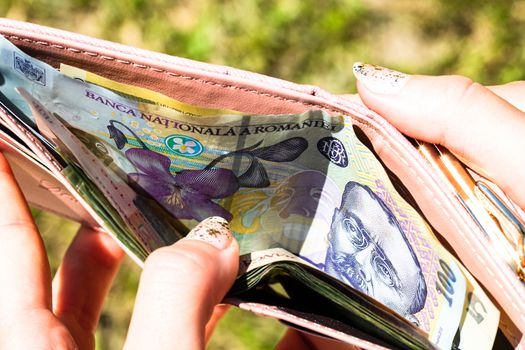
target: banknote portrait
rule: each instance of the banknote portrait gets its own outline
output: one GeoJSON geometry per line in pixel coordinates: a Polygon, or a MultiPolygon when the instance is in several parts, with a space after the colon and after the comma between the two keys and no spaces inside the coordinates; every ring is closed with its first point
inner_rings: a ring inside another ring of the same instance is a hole
{"type": "Polygon", "coordinates": [[[381,302],[413,322],[417,324],[417,319],[412,315],[423,309],[427,294],[427,287],[417,258],[410,244],[393,214],[376,194],[371,189],[356,182],[351,181],[346,184],[339,209],[335,209],[328,237],[329,243],[324,266],[324,271],[381,302]]]}

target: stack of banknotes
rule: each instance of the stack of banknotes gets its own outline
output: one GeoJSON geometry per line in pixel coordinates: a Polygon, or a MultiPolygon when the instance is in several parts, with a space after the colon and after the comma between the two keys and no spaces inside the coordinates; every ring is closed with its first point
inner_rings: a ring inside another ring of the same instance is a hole
{"type": "Polygon", "coordinates": [[[382,164],[357,134],[348,117],[315,110],[293,115],[245,115],[229,110],[212,110],[184,104],[156,92],[115,82],[76,67],[63,65],[59,71],[23,53],[8,41],[0,37],[0,98],[3,107],[53,154],[71,184],[136,260],[144,260],[152,250],[180,239],[201,220],[211,216],[220,216],[228,220],[241,249],[241,271],[229,295],[238,296],[256,292],[297,308],[309,304],[326,316],[336,319],[397,348],[422,349],[491,349],[498,329],[499,311],[467,270],[437,240],[431,227],[419,213],[396,189],[382,164]]]}

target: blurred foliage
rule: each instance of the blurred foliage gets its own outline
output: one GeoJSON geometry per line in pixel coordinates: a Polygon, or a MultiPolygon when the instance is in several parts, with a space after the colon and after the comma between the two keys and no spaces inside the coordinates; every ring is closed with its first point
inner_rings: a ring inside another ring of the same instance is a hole
{"type": "MultiPolygon", "coordinates": [[[[0,0],[0,15],[51,26],[161,52],[257,72],[301,83],[318,85],[332,92],[346,93],[355,91],[351,67],[354,61],[370,62],[411,73],[466,75],[485,84],[497,84],[525,78],[525,1],[445,0],[372,0],[368,1],[332,0],[122,0],[0,0]]],[[[140,270],[128,258],[119,274],[106,304],[97,336],[98,349],[112,349],[121,348],[129,320],[140,270]]],[[[284,328],[273,320],[266,320],[235,310],[222,321],[210,347],[216,349],[271,348],[282,334],[284,328]]],[[[55,269],[75,230],[77,225],[35,210],[35,215],[46,239],[52,265],[55,269]]]]}
{"type": "Polygon", "coordinates": [[[354,92],[354,81],[350,70],[353,62],[360,60],[388,66],[412,73],[417,72],[432,74],[464,74],[489,85],[525,77],[525,2],[506,0],[491,1],[479,0],[399,0],[395,1],[379,0],[362,1],[350,0],[202,0],[198,1],[180,0],[3,0],[0,5],[0,13],[6,16],[40,23],[132,45],[204,61],[232,66],[302,83],[319,85],[333,92],[354,92]]]}

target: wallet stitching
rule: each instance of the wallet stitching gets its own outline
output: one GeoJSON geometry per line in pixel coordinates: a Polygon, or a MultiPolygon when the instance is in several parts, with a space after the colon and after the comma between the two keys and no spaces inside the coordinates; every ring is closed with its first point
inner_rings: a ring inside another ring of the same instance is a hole
{"type": "Polygon", "coordinates": [[[319,107],[335,113],[342,113],[342,110],[330,108],[316,103],[306,102],[280,96],[268,93],[264,93],[254,89],[250,89],[233,85],[218,83],[193,76],[185,75],[154,67],[129,61],[118,59],[114,57],[98,54],[99,53],[68,47],[62,45],[50,43],[46,41],[39,41],[14,35],[4,35],[8,38],[25,42],[32,43],[43,46],[47,46],[58,49],[70,51],[74,53],[87,55],[91,57],[98,57],[105,60],[118,62],[122,64],[131,65],[138,68],[150,70],[158,73],[162,73],[171,76],[199,82],[208,85],[234,89],[243,91],[261,96],[270,97],[279,100],[303,105],[309,107],[319,107]]]}
{"type": "MultiPolygon", "coordinates": [[[[238,90],[283,101],[299,104],[310,107],[318,107],[336,113],[344,113],[344,111],[324,106],[317,103],[311,103],[288,98],[268,93],[264,93],[254,89],[250,89],[233,85],[218,83],[200,78],[181,74],[125,60],[118,59],[115,57],[104,55],[94,52],[83,50],[39,40],[35,40],[14,35],[6,35],[6,37],[12,39],[68,51],[78,54],[84,54],[93,57],[98,57],[105,60],[118,62],[119,63],[133,66],[138,68],[150,70],[155,72],[202,83],[208,85],[238,90]]],[[[402,155],[393,148],[392,149],[393,153],[400,158],[403,162],[416,177],[419,183],[421,183],[436,201],[448,218],[458,230],[463,238],[466,238],[456,221],[451,217],[448,211],[438,199],[434,195],[431,190],[402,155]]],[[[384,143],[386,140],[375,128],[371,127],[368,123],[357,120],[359,117],[352,119],[381,139],[384,143]]],[[[525,321],[525,316],[521,313],[512,299],[504,289],[500,282],[496,280],[497,285],[503,292],[506,298],[510,301],[512,306],[519,314],[521,319],[525,321]]],[[[492,277],[496,277],[483,260],[479,259],[483,265],[492,277]]],[[[470,244],[469,247],[474,254],[479,257],[477,252],[470,244]]],[[[49,156],[45,153],[47,158],[49,156]]]]}
{"type": "MultiPolygon", "coordinates": [[[[206,66],[212,66],[212,65],[179,57],[175,57],[178,61],[177,62],[171,61],[174,57],[168,55],[155,52],[149,52],[143,49],[138,49],[138,52],[131,52],[125,49],[126,45],[117,44],[122,47],[114,47],[115,43],[100,39],[96,39],[101,43],[98,47],[105,50],[109,49],[122,54],[129,55],[133,55],[145,59],[152,59],[163,63],[172,64],[176,64],[179,66],[189,68],[195,68],[195,64],[203,65],[198,67],[199,70],[211,73],[221,73],[229,76],[228,67],[223,66],[221,67],[226,71],[220,71],[218,70],[221,66],[215,66],[219,68],[210,68],[206,66]],[[108,47],[113,43],[113,47],[108,47]]],[[[29,31],[35,34],[48,36],[51,35],[55,38],[71,41],[71,37],[63,33],[64,31],[55,29],[51,32],[47,31],[51,28],[44,28],[47,30],[42,30],[43,28],[29,28],[31,29],[22,28],[22,30],[29,31]]],[[[76,39],[80,44],[93,45],[89,37],[78,33],[76,39]]],[[[7,23],[0,23],[2,27],[18,31],[20,30],[20,26],[7,23]]],[[[270,81],[266,81],[263,79],[275,79],[274,83],[280,80],[255,73],[251,73],[259,76],[260,81],[268,83],[273,83],[270,81]]],[[[55,45],[42,40],[38,40],[45,45],[55,45]]],[[[68,50],[81,52],[79,49],[67,47],[68,50]]],[[[290,86],[283,86],[283,87],[303,92],[290,86]]],[[[12,37],[16,37],[20,34],[11,34],[12,37]]],[[[8,38],[9,34],[0,34],[8,38]]],[[[281,80],[281,83],[289,83],[281,80]]],[[[316,95],[314,91],[312,95],[316,95]]]]}

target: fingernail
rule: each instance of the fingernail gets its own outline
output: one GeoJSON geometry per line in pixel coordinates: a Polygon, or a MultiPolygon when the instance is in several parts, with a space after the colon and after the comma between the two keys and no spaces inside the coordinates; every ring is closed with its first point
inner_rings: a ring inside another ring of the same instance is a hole
{"type": "Polygon", "coordinates": [[[386,94],[394,94],[400,91],[406,83],[410,75],[383,67],[359,62],[353,64],[353,71],[355,76],[360,82],[364,84],[367,89],[375,93],[386,94]]]}
{"type": "Polygon", "coordinates": [[[189,239],[201,241],[208,243],[221,250],[226,248],[230,245],[233,238],[228,222],[223,218],[215,216],[205,219],[189,232],[185,239],[189,239]]]}

